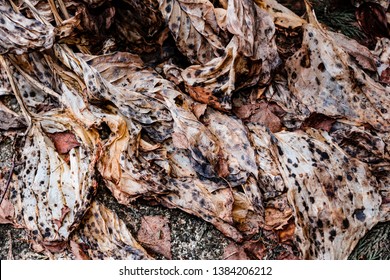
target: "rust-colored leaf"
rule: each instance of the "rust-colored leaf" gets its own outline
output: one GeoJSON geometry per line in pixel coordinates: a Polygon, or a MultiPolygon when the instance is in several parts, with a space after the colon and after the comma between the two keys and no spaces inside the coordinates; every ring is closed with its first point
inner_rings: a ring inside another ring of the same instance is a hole
{"type": "Polygon", "coordinates": [[[53,142],[56,149],[58,153],[62,154],[66,154],[72,149],[80,146],[80,144],[73,133],[69,131],[65,131],[67,132],[60,132],[52,133],[48,134],[51,139],[53,142]]]}

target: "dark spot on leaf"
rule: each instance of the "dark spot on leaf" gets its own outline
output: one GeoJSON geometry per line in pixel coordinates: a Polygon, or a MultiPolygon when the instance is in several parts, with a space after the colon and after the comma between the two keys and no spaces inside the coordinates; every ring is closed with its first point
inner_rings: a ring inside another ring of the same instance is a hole
{"type": "Polygon", "coordinates": [[[324,72],[326,68],[325,67],[324,63],[321,62],[318,66],[318,69],[322,72],[324,72]]]}
{"type": "Polygon", "coordinates": [[[355,215],[356,219],[357,219],[362,222],[364,222],[366,218],[366,215],[364,213],[365,208],[361,208],[363,209],[356,209],[353,214],[354,217],[355,215]]]}

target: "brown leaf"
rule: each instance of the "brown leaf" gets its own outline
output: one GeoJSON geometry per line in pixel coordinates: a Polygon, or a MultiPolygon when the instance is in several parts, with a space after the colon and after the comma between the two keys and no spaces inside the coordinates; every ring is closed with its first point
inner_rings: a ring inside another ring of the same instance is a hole
{"type": "Polygon", "coordinates": [[[255,259],[262,260],[266,256],[267,250],[265,246],[260,242],[249,241],[245,242],[243,247],[244,247],[247,254],[248,255],[249,255],[251,259],[255,259]]]}
{"type": "Polygon", "coordinates": [[[192,105],[192,111],[197,118],[198,119],[199,119],[204,115],[207,108],[207,105],[205,104],[197,104],[199,103],[192,105]]]}
{"type": "Polygon", "coordinates": [[[288,241],[292,241],[295,240],[295,228],[294,219],[290,219],[287,225],[280,230],[277,231],[279,237],[279,241],[282,243],[284,243],[288,241]]]}
{"type": "Polygon", "coordinates": [[[61,227],[64,219],[67,213],[69,213],[71,211],[70,208],[65,205],[61,210],[61,217],[58,219],[54,219],[53,221],[57,226],[59,228],[61,227]]]}
{"type": "Polygon", "coordinates": [[[265,208],[265,229],[268,230],[275,230],[273,229],[279,230],[286,226],[291,218],[293,213],[293,211],[288,202],[285,194],[277,197],[269,201],[268,202],[265,208]]]}
{"type": "Polygon", "coordinates": [[[382,71],[380,78],[380,82],[384,83],[388,85],[390,85],[390,67],[386,68],[386,69],[382,71]]]}
{"type": "Polygon", "coordinates": [[[72,149],[80,146],[80,144],[75,136],[72,132],[68,131],[64,132],[48,133],[48,135],[53,142],[56,149],[59,154],[66,154],[72,149]]]}
{"type": "Polygon", "coordinates": [[[174,146],[180,149],[187,149],[191,146],[190,145],[186,136],[185,135],[185,134],[179,132],[176,132],[172,133],[172,139],[174,146]]]}
{"type": "Polygon", "coordinates": [[[15,215],[14,207],[12,203],[6,198],[4,198],[0,206],[0,224],[13,224],[15,223],[14,219],[15,219],[14,215],[15,215]]]}
{"type": "Polygon", "coordinates": [[[225,247],[223,255],[223,260],[249,260],[249,258],[247,255],[243,246],[239,246],[237,245],[233,242],[231,242],[225,247]]]}
{"type": "Polygon", "coordinates": [[[381,4],[370,2],[365,2],[358,7],[355,12],[357,21],[362,29],[368,36],[373,37],[386,37],[390,38],[390,27],[387,21],[386,12],[385,8],[380,5],[381,4]]]}
{"type": "Polygon", "coordinates": [[[312,113],[309,118],[306,119],[302,125],[302,128],[311,127],[317,129],[321,129],[326,131],[329,132],[336,120],[325,115],[317,113],[312,113]]]}
{"type": "Polygon", "coordinates": [[[70,248],[72,253],[73,253],[77,260],[90,260],[90,259],[87,254],[83,251],[82,246],[73,240],[70,240],[70,248]]]}
{"type": "Polygon", "coordinates": [[[262,124],[266,126],[270,129],[271,132],[277,132],[282,130],[282,125],[281,121],[270,109],[270,108],[267,103],[261,103],[259,107],[255,112],[249,119],[250,122],[256,122],[262,124]]]}
{"type": "Polygon", "coordinates": [[[169,226],[169,221],[167,217],[161,216],[143,216],[141,220],[141,225],[137,235],[137,239],[147,247],[151,249],[157,253],[161,254],[168,259],[172,259],[171,248],[171,234],[169,226]]]}
{"type": "Polygon", "coordinates": [[[280,115],[284,115],[284,112],[278,105],[264,102],[261,102],[256,104],[248,104],[237,107],[234,108],[234,111],[237,116],[249,122],[258,123],[262,124],[269,128],[273,132],[277,132],[282,130],[282,123],[280,119],[274,112],[280,115]]]}

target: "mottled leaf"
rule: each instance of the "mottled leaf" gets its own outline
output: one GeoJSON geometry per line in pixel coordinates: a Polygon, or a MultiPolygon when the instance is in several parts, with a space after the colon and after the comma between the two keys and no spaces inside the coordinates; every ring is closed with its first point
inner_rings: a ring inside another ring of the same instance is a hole
{"type": "Polygon", "coordinates": [[[97,202],[93,202],[89,210],[84,217],[83,222],[78,232],[74,235],[72,239],[82,250],[81,254],[85,255],[94,260],[100,259],[111,260],[139,260],[152,259],[135,239],[127,228],[125,224],[114,212],[97,202]]]}
{"type": "Polygon", "coordinates": [[[371,125],[376,129],[382,131],[388,131],[390,127],[389,121],[390,117],[388,109],[385,105],[390,102],[390,96],[385,88],[381,85],[377,83],[351,62],[349,57],[324,30],[320,29],[312,24],[309,24],[304,26],[304,37],[301,49],[291,57],[290,57],[286,63],[288,74],[289,88],[299,101],[308,107],[310,111],[323,114],[331,117],[347,119],[359,125],[367,123],[371,125]]]}
{"type": "Polygon", "coordinates": [[[90,203],[96,187],[95,174],[95,149],[83,141],[88,141],[89,134],[65,116],[58,115],[40,123],[34,123],[30,131],[21,155],[21,159],[24,167],[22,172],[18,175],[18,185],[14,188],[15,195],[11,196],[11,200],[14,204],[17,223],[28,229],[36,242],[44,244],[48,248],[53,245],[68,240],[70,234],[80,222],[90,203]],[[46,133],[52,133],[64,131],[70,129],[75,130],[80,145],[71,149],[69,153],[69,161],[67,162],[58,154],[46,133]]]}
{"type": "Polygon", "coordinates": [[[223,54],[227,39],[227,34],[219,27],[214,10],[213,4],[208,0],[195,0],[191,1],[185,0],[160,0],[160,10],[165,20],[166,21],[180,51],[187,56],[192,63],[201,64],[206,63],[214,58],[219,57],[223,54]]]}
{"type": "Polygon", "coordinates": [[[231,96],[233,92],[241,88],[252,86],[256,84],[264,84],[268,83],[271,77],[271,73],[279,63],[279,59],[274,39],[275,27],[271,17],[268,13],[258,7],[251,1],[243,1],[231,0],[229,2],[226,19],[227,28],[233,36],[229,43],[226,47],[224,55],[216,58],[203,65],[193,65],[184,70],[181,74],[187,89],[192,98],[200,102],[205,103],[219,110],[225,111],[231,109],[231,96]]]}
{"type": "Polygon", "coordinates": [[[1,36],[0,43],[0,54],[9,53],[7,52],[21,54],[33,50],[39,50],[51,48],[53,46],[55,33],[54,27],[44,24],[38,20],[26,18],[21,14],[14,11],[9,4],[8,1],[2,0],[0,2],[0,32],[1,36]]]}

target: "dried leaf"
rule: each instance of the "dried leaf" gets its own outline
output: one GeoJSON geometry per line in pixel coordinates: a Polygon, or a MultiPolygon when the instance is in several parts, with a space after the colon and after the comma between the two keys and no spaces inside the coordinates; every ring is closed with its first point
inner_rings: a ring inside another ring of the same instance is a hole
{"type": "Polygon", "coordinates": [[[159,0],[160,10],[173,36],[180,51],[187,56],[192,63],[200,64],[204,64],[217,57],[223,55],[227,39],[227,34],[218,26],[213,4],[207,0],[197,0],[193,1],[175,0],[170,1],[166,0],[159,0]]]}
{"type": "Polygon", "coordinates": [[[286,61],[290,91],[297,97],[297,99],[308,107],[311,112],[321,113],[330,117],[339,118],[345,118],[359,125],[367,123],[371,125],[376,129],[380,131],[388,131],[390,128],[389,118],[390,119],[389,111],[384,105],[390,103],[390,97],[383,86],[377,83],[351,62],[348,56],[325,31],[311,24],[304,26],[304,37],[301,49],[286,61]]]}
{"type": "Polygon", "coordinates": [[[73,133],[68,131],[64,131],[66,132],[60,132],[48,134],[49,138],[52,140],[57,152],[60,154],[66,154],[72,149],[80,146],[80,144],[73,133]]]}
{"type": "Polygon", "coordinates": [[[267,84],[271,77],[271,72],[276,68],[279,63],[279,59],[274,39],[275,28],[271,16],[252,2],[248,0],[243,1],[231,0],[229,2],[226,20],[228,31],[234,35],[225,49],[224,55],[211,60],[203,65],[193,65],[184,70],[181,74],[187,89],[192,98],[202,103],[205,103],[219,110],[226,111],[231,109],[231,96],[234,91],[257,84],[267,84]],[[247,25],[252,22],[254,25],[247,25]]]}
{"type": "Polygon", "coordinates": [[[17,223],[29,230],[35,241],[50,249],[57,250],[58,245],[68,240],[70,234],[80,222],[82,217],[88,208],[96,187],[95,174],[95,149],[84,142],[77,147],[71,148],[69,162],[65,161],[54,149],[46,133],[54,133],[72,129],[80,139],[88,139],[88,133],[64,115],[48,116],[48,119],[39,123],[34,123],[27,138],[21,157],[24,166],[23,170],[18,176],[18,183],[14,190],[15,194],[10,198],[14,205],[17,223]]]}
{"type": "Polygon", "coordinates": [[[281,195],[267,203],[265,209],[265,224],[264,229],[269,230],[280,230],[287,225],[293,214],[293,210],[288,203],[286,195],[281,195]]]}
{"type": "Polygon", "coordinates": [[[227,247],[225,247],[223,255],[223,260],[249,260],[249,258],[246,254],[244,249],[241,245],[240,247],[235,244],[236,243],[231,242],[227,247]]]}
{"type": "Polygon", "coordinates": [[[343,50],[356,59],[356,60],[362,68],[373,72],[377,71],[377,64],[378,58],[366,47],[360,44],[356,41],[347,37],[341,33],[329,32],[329,33],[343,50]]]}
{"type": "Polygon", "coordinates": [[[335,122],[336,120],[325,115],[316,113],[313,113],[303,122],[302,127],[303,128],[311,127],[316,129],[320,129],[324,130],[328,132],[331,130],[332,126],[335,122]]]}
{"type": "Polygon", "coordinates": [[[122,220],[113,212],[104,206],[96,202],[92,202],[90,210],[85,215],[82,226],[74,236],[72,239],[82,250],[81,254],[87,256],[92,259],[136,260],[147,259],[152,259],[136,240],[133,237],[122,220]]]}
{"type": "Polygon", "coordinates": [[[257,104],[252,104],[244,105],[238,108],[235,108],[235,112],[239,114],[239,117],[244,117],[250,122],[263,124],[269,128],[271,132],[277,132],[282,130],[282,124],[280,119],[273,112],[273,108],[276,105],[272,105],[265,102],[261,102],[257,104]]]}
{"type": "Polygon", "coordinates": [[[149,53],[155,51],[159,51],[166,36],[164,21],[160,12],[157,0],[122,0],[118,3],[113,3],[116,7],[114,30],[121,40],[126,42],[132,53],[149,53]],[[133,20],[127,20],[131,18],[133,20]]]}
{"type": "Polygon", "coordinates": [[[381,198],[378,192],[377,182],[372,176],[366,164],[350,158],[334,143],[327,133],[314,130],[307,130],[307,134],[300,132],[291,133],[283,132],[274,135],[277,140],[274,152],[279,158],[281,165],[281,169],[288,191],[289,202],[293,205],[296,219],[296,232],[298,244],[305,259],[311,258],[326,259],[346,259],[359,239],[372,227],[379,221],[381,198]],[[367,193],[365,197],[358,195],[363,192],[367,193]],[[313,242],[309,241],[313,235],[313,242]]]}
{"type": "Polygon", "coordinates": [[[276,1],[274,0],[255,0],[256,4],[265,9],[271,14],[274,19],[275,25],[282,28],[289,29],[294,29],[298,27],[300,27],[306,23],[306,21],[287,8],[276,1]]]}
{"type": "Polygon", "coordinates": [[[355,15],[356,13],[356,18],[359,24],[362,29],[368,36],[377,37],[386,37],[390,38],[390,27],[387,20],[385,8],[380,5],[381,4],[370,2],[365,2],[360,5],[356,10],[355,15]]]}
{"type": "Polygon", "coordinates": [[[0,207],[0,224],[11,224],[13,223],[14,213],[14,207],[10,201],[5,199],[4,199],[0,207]]]}
{"type": "Polygon", "coordinates": [[[20,129],[21,128],[25,127],[26,125],[24,118],[20,116],[11,110],[7,108],[4,104],[0,102],[0,120],[1,118],[0,126],[0,130],[20,129]]]}
{"type": "Polygon", "coordinates": [[[295,224],[292,218],[287,225],[287,226],[283,228],[284,229],[278,231],[278,235],[280,242],[285,243],[285,242],[295,240],[295,224]]]}
{"type": "Polygon", "coordinates": [[[145,245],[145,247],[152,249],[155,252],[163,255],[168,259],[172,259],[171,248],[171,234],[169,226],[169,221],[166,217],[162,216],[143,216],[141,220],[141,225],[137,235],[137,238],[139,242],[145,245]]]}
{"type": "Polygon", "coordinates": [[[2,38],[0,41],[0,54],[11,53],[21,54],[33,50],[39,50],[51,48],[54,42],[55,31],[52,26],[46,25],[37,20],[26,18],[21,14],[13,11],[7,0],[0,0],[0,33],[2,34],[2,38]]]}
{"type": "Polygon", "coordinates": [[[78,260],[90,260],[90,259],[84,252],[81,245],[74,241],[75,240],[70,240],[70,247],[73,254],[76,258],[78,260]]]}
{"type": "Polygon", "coordinates": [[[239,120],[216,111],[209,108],[204,118],[204,121],[207,125],[208,130],[216,137],[221,149],[221,155],[227,162],[229,173],[226,179],[234,186],[244,184],[247,180],[252,174],[256,179],[258,175],[254,151],[251,147],[247,132],[244,127],[242,122],[239,120]]]}

